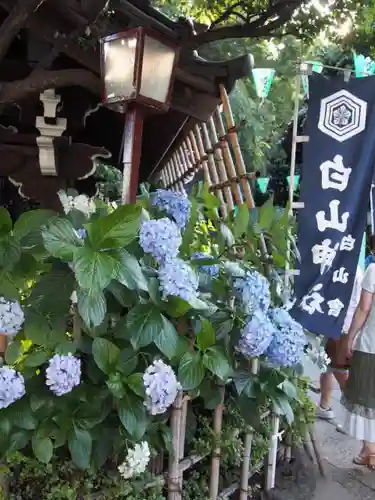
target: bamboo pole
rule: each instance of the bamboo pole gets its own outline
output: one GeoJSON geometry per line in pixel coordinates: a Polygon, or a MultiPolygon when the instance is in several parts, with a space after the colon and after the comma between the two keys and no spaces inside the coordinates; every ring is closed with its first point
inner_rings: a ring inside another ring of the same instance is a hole
{"type": "Polygon", "coordinates": [[[246,172],[245,164],[242,155],[237,134],[232,112],[227,92],[224,85],[220,84],[220,92],[221,100],[226,121],[227,122],[229,142],[232,148],[237,166],[237,171],[241,179],[241,185],[249,210],[255,207],[254,201],[249,183],[245,176],[246,172]]]}
{"type": "Polygon", "coordinates": [[[266,479],[265,489],[268,491],[274,488],[275,484],[276,469],[277,455],[279,436],[280,436],[279,431],[280,420],[278,415],[272,413],[271,422],[271,426],[272,430],[271,434],[270,445],[267,462],[266,479]]]}
{"type": "MultiPolygon", "coordinates": [[[[219,183],[216,171],[214,162],[211,154],[211,162],[210,157],[206,154],[205,150],[202,136],[201,131],[198,125],[195,128],[197,143],[201,159],[204,158],[208,158],[206,163],[209,176],[211,182],[211,186],[215,186],[219,183]]],[[[218,189],[217,194],[219,199],[223,216],[226,217],[227,213],[226,207],[222,191],[218,189]]]]}
{"type": "MultiPolygon", "coordinates": [[[[188,407],[188,403],[190,399],[188,396],[184,396],[182,403],[182,409],[180,419],[180,429],[179,452],[179,466],[184,456],[185,448],[186,428],[186,424],[188,407]]],[[[182,492],[183,476],[183,471],[179,468],[180,474],[179,481],[180,489],[182,492]]]]}
{"type": "Polygon", "coordinates": [[[180,443],[180,428],[182,405],[183,395],[180,391],[174,403],[172,408],[171,423],[173,454],[170,454],[169,458],[168,479],[168,500],[181,500],[181,492],[179,482],[180,473],[179,470],[179,459],[180,453],[179,449],[180,443]]]}
{"type": "MultiPolygon", "coordinates": [[[[225,87],[220,84],[220,93],[225,117],[227,122],[229,142],[232,148],[234,155],[238,173],[241,178],[241,184],[245,199],[249,209],[255,208],[255,205],[250,185],[246,177],[246,170],[241,151],[234,121],[229,99],[225,87]]],[[[268,253],[264,235],[260,233],[260,250],[263,257],[267,262],[268,259],[268,253]]],[[[265,267],[266,274],[269,274],[269,270],[267,264],[265,267]]]]}
{"type": "MultiPolygon", "coordinates": [[[[225,130],[223,120],[220,112],[218,108],[217,108],[214,114],[215,120],[219,135],[219,140],[222,145],[222,152],[224,160],[228,174],[229,179],[235,179],[237,176],[236,170],[226,136],[227,134],[225,130]]],[[[233,181],[231,184],[231,188],[233,193],[236,204],[239,206],[243,203],[243,199],[239,185],[238,181],[233,181]]]]}
{"type": "Polygon", "coordinates": [[[213,428],[214,435],[216,442],[216,444],[213,451],[211,463],[210,491],[210,500],[217,500],[219,489],[220,467],[220,461],[221,449],[220,442],[222,425],[224,404],[225,388],[224,386],[220,386],[219,390],[220,396],[220,401],[215,410],[213,428]]]}
{"type": "Polygon", "coordinates": [[[212,186],[212,182],[208,168],[207,161],[203,159],[203,158],[200,153],[200,149],[198,147],[197,140],[195,136],[193,131],[191,131],[189,135],[189,140],[190,138],[192,149],[193,147],[194,154],[198,168],[203,168],[205,181],[210,188],[212,186]]]}
{"type": "Polygon", "coordinates": [[[227,203],[228,208],[230,212],[234,210],[234,205],[231,188],[228,182],[228,178],[225,164],[223,158],[223,153],[221,149],[221,144],[218,144],[218,136],[216,130],[214,121],[212,116],[207,123],[208,131],[208,142],[211,142],[211,149],[213,150],[214,158],[216,164],[218,168],[220,179],[221,182],[226,184],[223,189],[227,203]],[[211,141],[209,140],[211,135],[211,141]]]}

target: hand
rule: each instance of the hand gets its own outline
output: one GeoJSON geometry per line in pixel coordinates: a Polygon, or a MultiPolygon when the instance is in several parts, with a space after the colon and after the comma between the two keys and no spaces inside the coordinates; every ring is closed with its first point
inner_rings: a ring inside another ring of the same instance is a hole
{"type": "Polygon", "coordinates": [[[349,335],[346,335],[342,337],[340,345],[339,352],[340,364],[345,364],[347,360],[351,358],[353,354],[353,342],[350,338],[349,335]]]}

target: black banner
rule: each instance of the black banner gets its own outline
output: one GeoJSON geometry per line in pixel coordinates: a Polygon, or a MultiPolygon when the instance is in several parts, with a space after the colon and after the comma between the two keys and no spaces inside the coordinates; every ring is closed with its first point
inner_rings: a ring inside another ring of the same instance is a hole
{"type": "Polygon", "coordinates": [[[295,304],[291,313],[307,330],[333,338],[340,336],[353,286],[365,227],[369,196],[373,175],[375,152],[375,77],[353,79],[345,84],[343,76],[328,78],[314,73],[309,80],[310,96],[305,131],[309,139],[303,149],[303,176],[300,188],[300,201],[304,202],[304,208],[298,212],[298,246],[301,257],[300,275],[295,278],[295,304]]]}

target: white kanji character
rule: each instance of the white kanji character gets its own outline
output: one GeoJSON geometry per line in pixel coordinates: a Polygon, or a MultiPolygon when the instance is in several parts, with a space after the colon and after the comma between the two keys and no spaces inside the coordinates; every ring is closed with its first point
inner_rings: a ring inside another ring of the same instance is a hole
{"type": "Polygon", "coordinates": [[[324,301],[324,297],[318,292],[322,289],[323,285],[321,284],[317,284],[311,289],[311,293],[304,296],[301,301],[300,307],[311,315],[316,312],[323,314],[323,309],[322,311],[321,305],[324,301]]]}
{"type": "Polygon", "coordinates": [[[341,218],[341,223],[339,220],[338,208],[340,204],[340,200],[332,200],[329,204],[331,220],[326,219],[324,211],[319,211],[316,215],[318,230],[322,232],[329,228],[337,230],[341,232],[345,232],[347,228],[347,224],[349,216],[349,212],[344,213],[341,218]]]}
{"type": "Polygon", "coordinates": [[[331,249],[331,243],[332,243],[330,239],[324,239],[320,245],[318,244],[314,245],[311,250],[312,254],[313,264],[320,264],[320,274],[322,275],[331,268],[334,259],[336,255],[338,249],[339,243],[338,243],[331,249]]]}
{"type": "Polygon", "coordinates": [[[352,169],[348,168],[343,165],[343,157],[340,155],[336,155],[332,161],[329,160],[324,162],[320,165],[320,169],[322,173],[322,179],[321,181],[322,189],[327,189],[332,188],[340,191],[344,191],[347,187],[349,179],[352,169]]]}
{"type": "Polygon", "coordinates": [[[341,311],[344,307],[344,305],[341,301],[340,299],[336,298],[336,299],[328,301],[327,303],[329,308],[328,315],[331,316],[337,317],[339,316],[341,311]]]}
{"type": "Polygon", "coordinates": [[[345,284],[348,282],[348,278],[349,274],[346,270],[345,267],[340,267],[340,269],[334,271],[333,274],[333,282],[340,282],[345,284]]]}
{"type": "Polygon", "coordinates": [[[356,239],[354,238],[350,235],[343,237],[340,243],[340,250],[351,251],[354,249],[354,246],[356,239]]]}

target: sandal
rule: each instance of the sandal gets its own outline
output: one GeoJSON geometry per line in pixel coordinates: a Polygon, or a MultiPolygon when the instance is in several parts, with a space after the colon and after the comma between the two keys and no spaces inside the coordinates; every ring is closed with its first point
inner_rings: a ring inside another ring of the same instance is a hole
{"type": "Polygon", "coordinates": [[[362,455],[358,454],[353,460],[353,462],[355,465],[364,466],[368,466],[369,462],[369,455],[362,455]]]}

